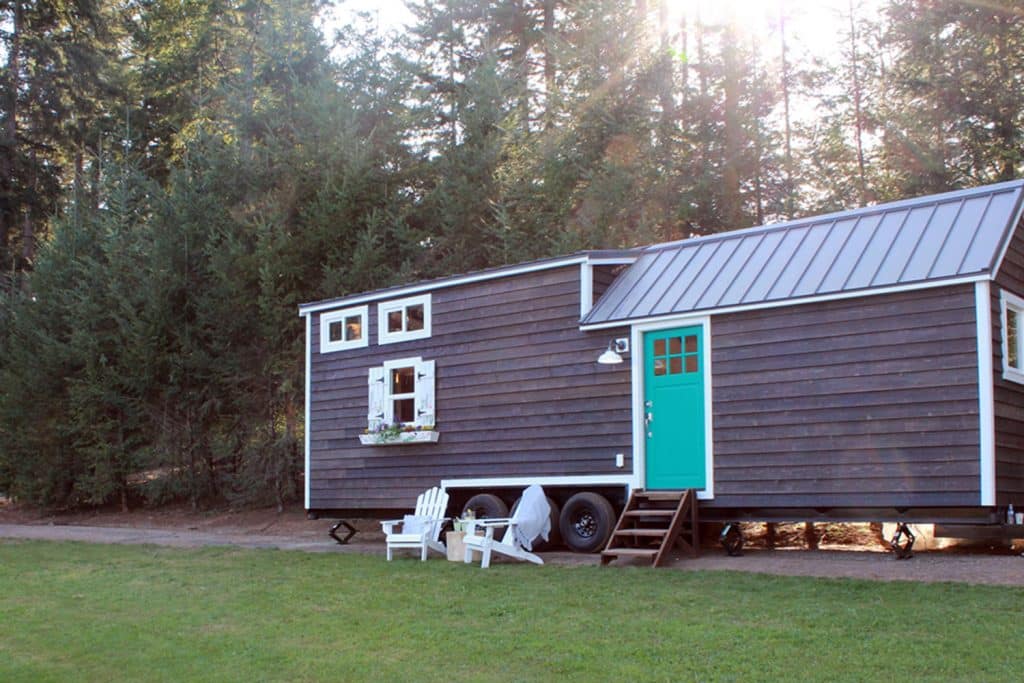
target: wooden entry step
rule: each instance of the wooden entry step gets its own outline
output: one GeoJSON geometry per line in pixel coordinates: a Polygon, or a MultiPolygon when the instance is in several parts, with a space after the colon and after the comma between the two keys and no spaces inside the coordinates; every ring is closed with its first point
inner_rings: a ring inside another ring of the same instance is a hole
{"type": "Polygon", "coordinates": [[[692,489],[675,491],[653,491],[637,490],[633,491],[601,556],[601,564],[605,565],[618,558],[650,558],[653,567],[661,566],[668,560],[668,550],[675,545],[690,552],[691,557],[696,557],[699,549],[697,504],[696,491],[692,489]]]}

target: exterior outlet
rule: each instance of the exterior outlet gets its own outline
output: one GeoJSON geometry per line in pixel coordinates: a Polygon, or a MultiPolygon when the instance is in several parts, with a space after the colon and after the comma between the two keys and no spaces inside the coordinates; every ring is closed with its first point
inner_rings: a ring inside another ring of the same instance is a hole
{"type": "Polygon", "coordinates": [[[624,453],[617,453],[615,457],[616,467],[620,468],[624,467],[624,453]]]}

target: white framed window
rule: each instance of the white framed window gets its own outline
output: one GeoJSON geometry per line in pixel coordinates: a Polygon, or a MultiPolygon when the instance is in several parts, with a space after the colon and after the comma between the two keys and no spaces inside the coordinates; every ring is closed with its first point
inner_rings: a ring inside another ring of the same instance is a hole
{"type": "Polygon", "coordinates": [[[368,346],[368,306],[362,306],[335,311],[320,314],[320,353],[326,353],[368,346]]]}
{"type": "Polygon", "coordinates": [[[1021,335],[1021,326],[1024,321],[1024,298],[1015,295],[1003,290],[1001,294],[1001,315],[1003,374],[1004,379],[1024,384],[1024,340],[1021,335]]]}
{"type": "Polygon", "coordinates": [[[386,344],[431,337],[431,294],[423,295],[379,303],[377,308],[378,320],[378,344],[386,344]]]}
{"type": "Polygon", "coordinates": [[[414,427],[435,427],[435,361],[417,357],[385,361],[382,366],[370,368],[368,374],[369,399],[368,404],[368,431],[375,432],[385,426],[414,427]]]}

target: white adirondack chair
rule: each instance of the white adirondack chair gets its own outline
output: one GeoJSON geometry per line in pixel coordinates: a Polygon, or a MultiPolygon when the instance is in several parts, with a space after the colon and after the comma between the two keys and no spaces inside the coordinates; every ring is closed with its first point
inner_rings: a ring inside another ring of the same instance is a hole
{"type": "Polygon", "coordinates": [[[530,551],[534,540],[539,536],[547,540],[550,529],[550,506],[542,488],[537,485],[532,485],[524,491],[516,510],[511,518],[470,520],[464,539],[465,547],[464,563],[473,562],[473,552],[481,553],[481,568],[489,567],[492,551],[517,559],[543,565],[543,559],[530,551]],[[500,542],[494,538],[495,528],[508,527],[500,542]],[[483,535],[476,535],[476,528],[482,529],[483,535]]]}
{"type": "Polygon", "coordinates": [[[447,519],[444,515],[449,501],[449,494],[437,486],[419,495],[414,513],[399,520],[381,521],[382,527],[386,536],[387,560],[391,562],[395,548],[420,549],[422,562],[427,559],[428,549],[432,549],[442,554],[447,553],[444,544],[439,541],[440,533],[447,519]],[[395,527],[401,525],[401,532],[396,532],[395,527]]]}

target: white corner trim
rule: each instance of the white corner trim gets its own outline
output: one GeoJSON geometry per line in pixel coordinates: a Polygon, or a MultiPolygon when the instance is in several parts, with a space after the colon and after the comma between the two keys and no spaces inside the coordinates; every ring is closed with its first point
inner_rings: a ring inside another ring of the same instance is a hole
{"type": "Polygon", "coordinates": [[[703,367],[705,423],[705,452],[706,488],[697,492],[700,500],[714,500],[714,453],[712,417],[711,320],[709,316],[699,315],[666,319],[632,325],[631,330],[631,372],[633,432],[633,456],[635,488],[646,488],[646,441],[644,434],[644,358],[646,347],[643,342],[643,334],[647,332],[686,326],[702,326],[704,360],[703,367]]]}
{"type": "Polygon", "coordinates": [[[525,487],[534,484],[545,486],[621,486],[632,487],[633,481],[630,475],[582,475],[580,476],[546,476],[534,477],[530,476],[510,477],[449,479],[441,481],[441,487],[445,490],[449,489],[466,488],[525,487]]]}
{"type": "Polygon", "coordinates": [[[747,304],[736,305],[690,312],[672,313],[661,316],[652,316],[634,319],[626,319],[582,325],[578,328],[582,331],[590,331],[634,325],[654,324],[668,319],[667,315],[677,316],[670,319],[674,320],[681,316],[706,316],[792,306],[813,303],[871,296],[980,282],[988,282],[990,278],[988,273],[972,276],[894,286],[843,292],[795,298],[791,298],[747,304]]]}
{"type": "Polygon", "coordinates": [[[586,316],[593,307],[593,265],[587,262],[580,263],[580,319],[586,316]]]}
{"type": "Polygon", "coordinates": [[[384,301],[377,304],[378,335],[377,345],[382,345],[427,338],[431,337],[432,321],[432,296],[429,292],[416,296],[384,301]],[[406,307],[421,305],[423,309],[423,328],[419,330],[395,332],[388,332],[388,314],[399,310],[403,311],[403,327],[405,323],[404,311],[406,307]]]}
{"type": "Polygon", "coordinates": [[[993,348],[992,331],[990,285],[988,281],[980,281],[975,284],[976,328],[978,364],[979,437],[980,477],[980,506],[994,506],[996,502],[995,441],[993,348]]]}
{"type": "Polygon", "coordinates": [[[311,314],[305,314],[306,319],[305,364],[305,408],[304,441],[304,493],[305,509],[309,510],[311,499],[310,493],[311,489],[310,447],[311,439],[311,391],[312,325],[312,318],[311,314]]]}
{"type": "Polygon", "coordinates": [[[350,349],[367,347],[369,341],[368,306],[364,305],[333,311],[325,312],[320,314],[320,341],[319,350],[320,354],[342,351],[350,349]],[[344,327],[345,319],[358,316],[360,320],[361,338],[354,340],[346,340],[330,341],[330,324],[336,322],[342,322],[344,335],[344,327]]]}
{"type": "Polygon", "coordinates": [[[1007,332],[1008,312],[1011,308],[1018,314],[1018,328],[1017,353],[1018,361],[1023,363],[1021,353],[1024,349],[1024,341],[1020,337],[1020,324],[1024,319],[1024,299],[1001,288],[1000,293],[1000,341],[1002,361],[1002,375],[1003,379],[1014,382],[1024,384],[1024,367],[1018,368],[1009,365],[1008,345],[1009,341],[1007,332]]]}

